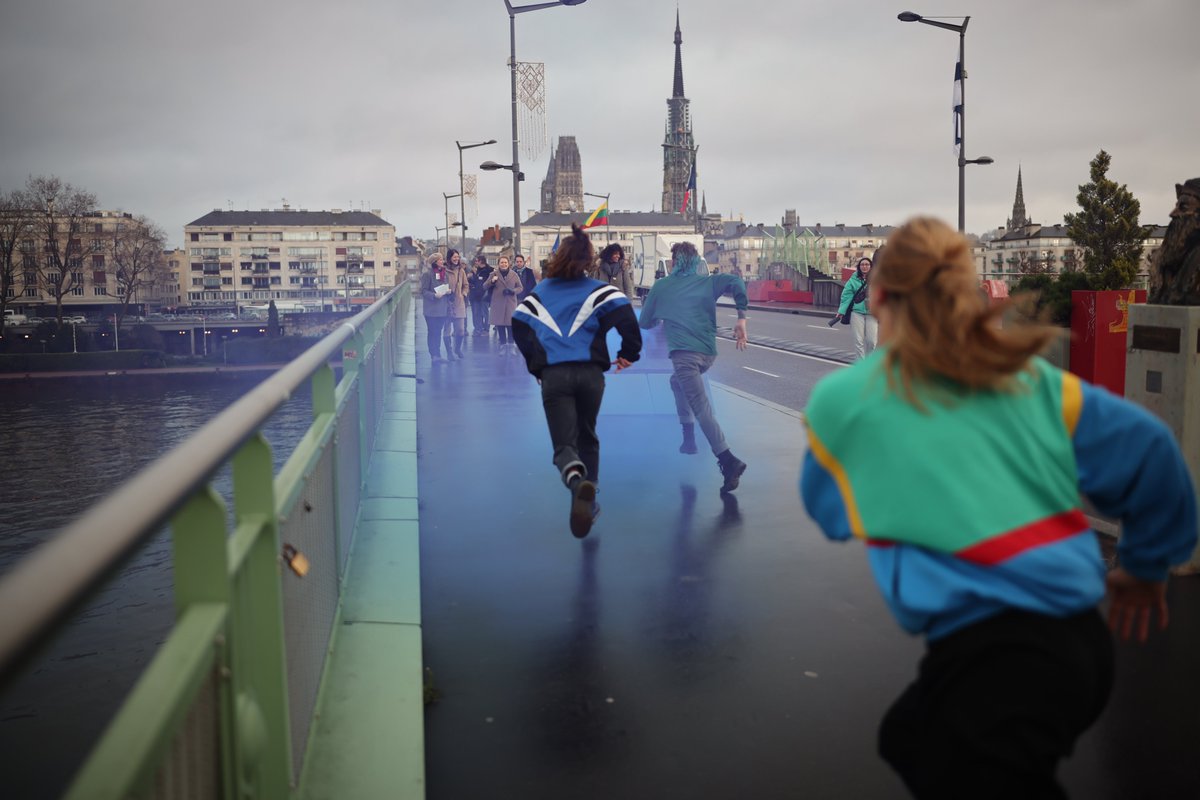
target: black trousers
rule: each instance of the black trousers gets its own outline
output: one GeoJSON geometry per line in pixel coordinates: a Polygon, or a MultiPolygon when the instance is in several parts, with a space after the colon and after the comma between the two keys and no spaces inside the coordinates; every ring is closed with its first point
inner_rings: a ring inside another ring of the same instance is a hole
{"type": "Polygon", "coordinates": [[[1076,738],[1096,720],[1105,706],[1112,685],[1113,649],[1109,632],[1095,609],[1063,619],[1019,611],[1005,612],[931,643],[919,667],[918,677],[885,714],[879,733],[879,754],[897,771],[916,798],[1034,799],[1067,797],[1054,775],[1058,762],[1072,752],[1076,738]]]}
{"type": "Polygon", "coordinates": [[[470,300],[472,319],[472,328],[474,332],[482,332],[487,331],[489,325],[490,303],[485,299],[470,300]]]}
{"type": "Polygon", "coordinates": [[[449,318],[444,316],[440,317],[432,317],[426,316],[425,320],[427,327],[427,344],[430,355],[435,358],[440,357],[440,343],[443,329],[447,324],[449,318]]]}
{"type": "Polygon", "coordinates": [[[599,478],[599,442],[596,431],[596,424],[605,386],[603,371],[599,365],[581,362],[570,362],[548,366],[542,370],[541,383],[543,405],[554,453],[553,463],[563,475],[569,467],[582,464],[586,472],[586,478],[594,482],[599,478]]]}

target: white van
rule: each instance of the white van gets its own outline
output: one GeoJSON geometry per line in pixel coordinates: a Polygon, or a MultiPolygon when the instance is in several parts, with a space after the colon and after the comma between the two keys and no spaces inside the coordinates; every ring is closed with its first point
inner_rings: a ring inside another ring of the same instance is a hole
{"type": "Polygon", "coordinates": [[[21,325],[26,323],[27,319],[26,315],[16,313],[13,309],[4,309],[3,322],[4,326],[15,325],[21,325]]]}

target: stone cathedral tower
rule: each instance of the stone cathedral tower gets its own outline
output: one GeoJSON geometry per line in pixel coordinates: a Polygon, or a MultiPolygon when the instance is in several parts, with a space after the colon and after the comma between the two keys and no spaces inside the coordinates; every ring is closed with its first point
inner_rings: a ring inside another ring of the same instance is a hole
{"type": "MultiPolygon", "coordinates": [[[[682,210],[695,155],[695,148],[688,101],[684,94],[681,48],[682,39],[678,12],[674,39],[675,51],[674,79],[672,96],[667,100],[668,111],[663,149],[664,164],[663,175],[662,211],[668,213],[682,210]]],[[[694,191],[688,201],[688,211],[693,214],[697,205],[694,191]]]]}
{"type": "Polygon", "coordinates": [[[574,136],[559,136],[557,150],[552,150],[547,175],[542,184],[541,197],[541,210],[547,212],[565,213],[584,211],[583,198],[581,160],[579,150],[574,136]]]}
{"type": "Polygon", "coordinates": [[[1031,223],[1027,216],[1023,194],[1021,169],[1019,166],[1015,199],[1011,218],[1007,220],[1006,229],[1012,231],[1022,230],[1031,223]]]}

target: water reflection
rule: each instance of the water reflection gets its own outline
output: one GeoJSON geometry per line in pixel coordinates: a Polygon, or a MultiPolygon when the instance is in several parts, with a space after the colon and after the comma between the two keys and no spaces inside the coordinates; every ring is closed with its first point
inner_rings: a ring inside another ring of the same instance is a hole
{"type": "MultiPolygon", "coordinates": [[[[0,517],[0,574],[107,493],[174,446],[253,387],[264,377],[262,373],[224,373],[217,375],[183,375],[0,382],[0,517]]],[[[5,756],[5,796],[31,798],[58,797],[89,748],[170,630],[173,614],[170,538],[164,530],[152,538],[104,589],[81,610],[24,675],[0,696],[0,750],[5,756]]],[[[279,411],[263,431],[272,446],[276,469],[283,463],[311,421],[310,392],[306,386],[279,411]]],[[[228,467],[213,478],[216,490],[228,498],[232,482],[228,467]]]]}

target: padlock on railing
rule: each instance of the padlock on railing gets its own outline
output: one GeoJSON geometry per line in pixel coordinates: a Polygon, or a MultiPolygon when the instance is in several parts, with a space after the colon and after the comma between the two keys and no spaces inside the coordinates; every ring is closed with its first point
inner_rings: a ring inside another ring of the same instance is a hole
{"type": "Polygon", "coordinates": [[[310,568],[310,563],[306,556],[296,549],[293,545],[285,543],[282,553],[282,558],[288,566],[297,576],[302,578],[306,576],[310,568]]]}

